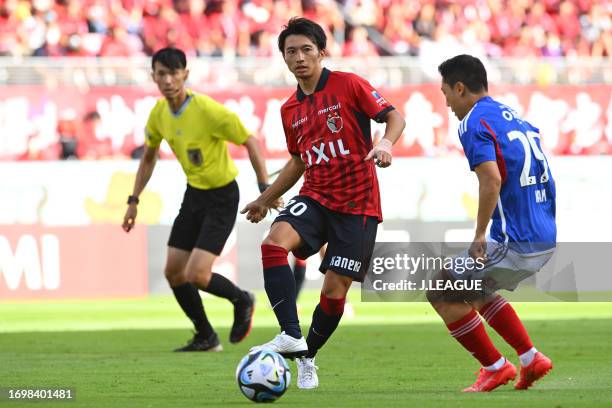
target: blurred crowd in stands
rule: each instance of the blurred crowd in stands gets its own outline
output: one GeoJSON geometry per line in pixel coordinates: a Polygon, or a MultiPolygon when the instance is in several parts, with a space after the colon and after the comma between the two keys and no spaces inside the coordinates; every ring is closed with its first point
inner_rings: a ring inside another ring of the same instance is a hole
{"type": "MultiPolygon", "coordinates": [[[[191,56],[213,56],[229,58],[278,56],[276,38],[285,23],[293,16],[304,16],[320,22],[328,34],[328,53],[334,57],[368,57],[354,60],[382,62],[377,56],[418,56],[421,65],[434,68],[447,51],[470,53],[493,60],[513,59],[519,64],[510,66],[520,77],[525,58],[565,57],[564,61],[592,61],[591,65],[579,65],[568,73],[565,83],[592,72],[599,73],[593,84],[609,84],[612,50],[612,1],[582,0],[202,0],[0,0],[0,56],[146,57],[165,45],[183,48],[191,56]],[[600,60],[573,57],[602,57],[607,63],[600,60]]],[[[70,108],[56,106],[50,98],[36,99],[34,95],[60,83],[46,78],[36,86],[16,92],[0,102],[0,160],[95,159],[113,157],[138,157],[141,153],[141,129],[126,131],[115,117],[90,100],[108,97],[104,93],[84,101],[89,88],[77,87],[80,96],[70,108]]],[[[553,154],[612,154],[612,103],[607,95],[594,103],[589,94],[591,88],[571,90],[576,109],[559,100],[539,101],[546,113],[548,127],[562,134],[553,154]]],[[[552,60],[537,71],[539,86],[557,83],[558,60],[552,60]]],[[[457,148],[447,142],[429,143],[442,152],[458,153],[457,148]]],[[[415,109],[426,117],[434,106],[428,99],[415,109]]],[[[403,151],[403,155],[436,155],[422,145],[422,151],[403,151]]],[[[23,70],[19,62],[11,73],[0,73],[6,79],[23,70]]],[[[437,117],[426,130],[431,134],[441,119],[437,117]]],[[[132,111],[121,120],[134,121],[132,111]]],[[[418,77],[413,83],[420,83],[426,77],[418,77]]],[[[542,98],[535,91],[533,99],[542,98]]],[[[118,106],[128,109],[122,101],[118,106]]]]}
{"type": "Polygon", "coordinates": [[[451,1],[427,0],[90,0],[0,0],[0,55],[29,56],[99,56],[118,57],[150,55],[159,48],[170,45],[180,47],[193,56],[269,56],[276,53],[276,35],[291,16],[304,16],[320,22],[328,32],[329,42],[328,51],[331,56],[350,56],[419,55],[436,46],[454,47],[462,45],[491,57],[589,56],[612,57],[612,2],[607,0],[465,0],[451,1]]]}

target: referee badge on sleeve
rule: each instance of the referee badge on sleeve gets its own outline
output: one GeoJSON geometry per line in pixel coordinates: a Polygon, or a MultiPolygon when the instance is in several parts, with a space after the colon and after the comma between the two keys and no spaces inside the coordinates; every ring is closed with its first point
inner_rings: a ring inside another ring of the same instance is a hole
{"type": "Polygon", "coordinates": [[[188,158],[191,163],[196,166],[201,166],[203,162],[203,157],[201,149],[197,148],[193,148],[195,149],[188,149],[187,154],[188,152],[188,158]]]}

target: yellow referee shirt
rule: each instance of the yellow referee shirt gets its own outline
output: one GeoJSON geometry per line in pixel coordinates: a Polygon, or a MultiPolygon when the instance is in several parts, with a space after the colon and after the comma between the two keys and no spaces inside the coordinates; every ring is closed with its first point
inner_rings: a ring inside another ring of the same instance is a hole
{"type": "Polygon", "coordinates": [[[163,98],[158,101],[150,113],[146,127],[146,138],[145,142],[149,147],[158,148],[163,138],[167,141],[181,165],[187,177],[188,184],[198,189],[209,189],[221,187],[229,183],[236,178],[238,171],[230,156],[225,142],[229,141],[237,145],[245,144],[249,134],[236,114],[206,95],[194,93],[188,89],[185,102],[177,113],[172,112],[167,100],[163,98]]]}

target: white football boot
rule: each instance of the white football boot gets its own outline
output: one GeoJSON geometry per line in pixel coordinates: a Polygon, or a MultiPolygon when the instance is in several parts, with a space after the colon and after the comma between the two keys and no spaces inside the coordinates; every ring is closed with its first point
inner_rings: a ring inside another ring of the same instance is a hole
{"type": "Polygon", "coordinates": [[[296,339],[283,331],[270,341],[264,344],[252,347],[250,351],[255,351],[263,349],[268,349],[282,355],[283,357],[292,359],[298,357],[302,357],[307,353],[308,349],[306,341],[303,335],[300,339],[296,339]]]}
{"type": "Polygon", "coordinates": [[[317,388],[319,384],[318,380],[317,371],[318,367],[314,364],[314,358],[303,357],[296,359],[297,369],[298,369],[297,378],[297,384],[298,388],[303,389],[312,389],[317,388]]]}

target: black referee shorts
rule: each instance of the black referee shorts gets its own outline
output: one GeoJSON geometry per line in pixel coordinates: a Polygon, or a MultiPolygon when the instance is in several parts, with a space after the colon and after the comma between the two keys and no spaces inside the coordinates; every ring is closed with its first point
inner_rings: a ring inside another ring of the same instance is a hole
{"type": "Polygon", "coordinates": [[[168,246],[189,251],[197,247],[219,256],[234,226],[236,220],[239,201],[239,189],[235,180],[225,186],[206,190],[198,189],[188,185],[186,189],[179,213],[173,224],[168,242],[168,246]]]}
{"type": "Polygon", "coordinates": [[[305,259],[312,255],[317,253],[324,244],[328,243],[327,250],[319,269],[323,273],[330,270],[342,275],[350,277],[355,281],[362,282],[364,278],[370,263],[376,238],[378,219],[371,216],[341,213],[328,209],[307,196],[297,196],[288,202],[286,206],[276,218],[274,222],[284,221],[289,223],[298,232],[304,244],[292,253],[298,258],[305,259]]]}

